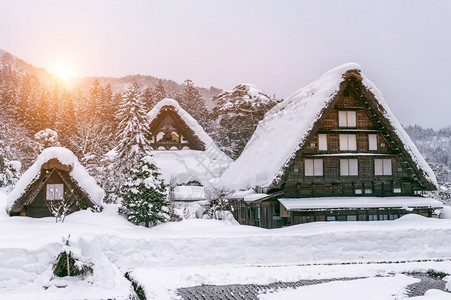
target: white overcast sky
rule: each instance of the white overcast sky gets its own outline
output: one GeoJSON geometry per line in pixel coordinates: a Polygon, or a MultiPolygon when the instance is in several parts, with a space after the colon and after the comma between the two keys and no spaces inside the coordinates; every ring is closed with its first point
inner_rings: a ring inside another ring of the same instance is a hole
{"type": "Polygon", "coordinates": [[[269,94],[284,97],[314,80],[329,69],[347,62],[358,62],[366,76],[377,85],[400,122],[404,124],[418,124],[437,129],[451,125],[451,0],[340,1],[262,0],[223,0],[99,1],[93,0],[83,1],[0,0],[0,48],[5,50],[37,66],[50,69],[59,61],[64,61],[73,66],[76,76],[122,76],[130,74],[152,75],[181,82],[189,78],[198,86],[214,86],[229,90],[242,81],[252,83],[269,94]]]}

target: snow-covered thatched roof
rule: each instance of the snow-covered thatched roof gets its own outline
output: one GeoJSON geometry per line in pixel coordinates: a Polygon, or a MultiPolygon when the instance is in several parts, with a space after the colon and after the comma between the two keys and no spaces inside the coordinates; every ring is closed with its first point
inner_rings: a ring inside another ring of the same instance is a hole
{"type": "Polygon", "coordinates": [[[62,165],[70,166],[71,170],[69,174],[76,182],[78,185],[86,194],[95,205],[102,206],[103,200],[105,194],[103,189],[98,186],[94,178],[88,174],[87,170],[80,164],[76,156],[68,149],[61,147],[51,147],[43,150],[43,151],[38,157],[36,161],[21,177],[7,198],[7,208],[9,211],[16,201],[27,191],[28,187],[36,181],[40,176],[42,166],[46,163],[53,159],[57,159],[62,165]]]}
{"type": "Polygon", "coordinates": [[[164,178],[167,182],[171,176],[175,178],[179,184],[191,181],[198,181],[204,184],[211,179],[221,176],[225,169],[229,166],[232,161],[229,157],[218,148],[212,139],[192,116],[182,108],[176,100],[166,98],[159,102],[155,106],[148,114],[149,124],[159,115],[163,107],[170,106],[193,133],[196,138],[203,144],[204,151],[198,150],[185,149],[179,150],[157,150],[153,151],[157,166],[160,168],[164,178]]]}
{"type": "Polygon", "coordinates": [[[379,110],[392,128],[395,134],[402,144],[406,152],[429,183],[436,186],[435,175],[407,134],[388,107],[381,93],[372,82],[367,79],[361,72],[361,67],[354,63],[348,63],[329,70],[315,81],[295,92],[271,109],[260,123],[241,155],[222,176],[223,182],[229,187],[241,190],[258,187],[268,187],[279,183],[288,165],[302,147],[313,130],[314,125],[325,113],[327,107],[335,100],[347,72],[353,72],[359,79],[366,90],[377,103],[379,110]]]}

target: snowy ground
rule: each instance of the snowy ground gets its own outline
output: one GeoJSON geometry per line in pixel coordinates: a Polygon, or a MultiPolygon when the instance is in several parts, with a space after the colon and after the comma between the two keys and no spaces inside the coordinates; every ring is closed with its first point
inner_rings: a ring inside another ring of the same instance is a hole
{"type": "MultiPolygon", "coordinates": [[[[399,273],[405,272],[424,271],[431,269],[451,274],[451,220],[427,219],[413,214],[394,221],[369,222],[315,223],[270,230],[211,220],[187,220],[177,223],[168,223],[149,229],[131,224],[116,213],[118,207],[106,204],[103,213],[84,211],[69,215],[64,223],[55,223],[53,218],[34,219],[25,217],[8,217],[4,209],[5,203],[4,197],[0,197],[0,299],[72,299],[127,298],[130,292],[130,283],[123,276],[126,271],[143,286],[149,299],[162,299],[175,298],[175,289],[203,284],[265,284],[278,281],[294,281],[302,279],[369,277],[358,282],[338,282],[292,290],[291,293],[310,293],[307,295],[321,295],[321,291],[331,291],[358,286],[374,289],[378,286],[386,287],[378,299],[395,299],[413,279],[399,273]],[[52,277],[51,266],[62,247],[62,238],[70,235],[71,247],[86,260],[94,263],[94,275],[84,278],[56,279],[52,277]],[[391,276],[385,279],[373,277],[377,275],[391,276]]],[[[280,291],[262,296],[286,298],[280,291]]]]}

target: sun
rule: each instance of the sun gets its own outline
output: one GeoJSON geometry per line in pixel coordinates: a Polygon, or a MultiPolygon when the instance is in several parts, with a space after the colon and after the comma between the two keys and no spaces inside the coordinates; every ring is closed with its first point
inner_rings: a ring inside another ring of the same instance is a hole
{"type": "Polygon", "coordinates": [[[61,80],[66,81],[69,79],[74,77],[73,69],[70,64],[66,62],[60,61],[52,68],[50,72],[61,80]]]}

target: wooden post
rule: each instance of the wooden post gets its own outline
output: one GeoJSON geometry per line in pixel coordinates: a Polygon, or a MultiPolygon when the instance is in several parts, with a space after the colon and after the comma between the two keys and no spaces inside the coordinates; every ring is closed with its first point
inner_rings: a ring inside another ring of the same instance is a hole
{"type": "Polygon", "coordinates": [[[67,272],[68,276],[70,276],[70,272],[69,259],[70,251],[66,256],[67,268],[67,272]]]}

